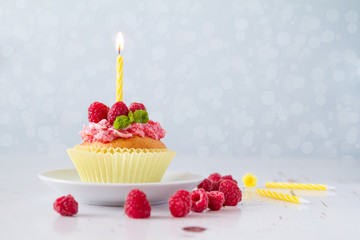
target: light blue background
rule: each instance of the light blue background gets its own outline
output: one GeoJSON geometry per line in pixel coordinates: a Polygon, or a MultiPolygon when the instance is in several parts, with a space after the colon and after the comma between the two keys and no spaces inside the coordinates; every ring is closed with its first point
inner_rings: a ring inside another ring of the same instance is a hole
{"type": "Polygon", "coordinates": [[[128,104],[134,101],[141,101],[147,106],[151,118],[160,122],[167,131],[164,141],[168,147],[177,151],[179,155],[191,155],[203,158],[211,156],[268,158],[275,157],[360,159],[359,128],[360,98],[360,1],[354,1],[173,1],[20,1],[2,1],[0,5],[0,152],[5,153],[53,153],[65,154],[65,149],[82,142],[78,133],[87,121],[87,108],[93,101],[100,101],[110,106],[115,102],[115,38],[118,31],[123,32],[125,38],[124,55],[124,101],[128,104]]]}

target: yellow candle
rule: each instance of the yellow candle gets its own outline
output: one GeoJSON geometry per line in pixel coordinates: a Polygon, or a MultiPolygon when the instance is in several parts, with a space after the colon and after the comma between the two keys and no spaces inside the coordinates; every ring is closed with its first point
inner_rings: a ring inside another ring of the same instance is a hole
{"type": "Polygon", "coordinates": [[[326,185],[322,184],[312,184],[294,183],[276,182],[266,182],[265,185],[268,188],[278,188],[295,189],[314,190],[323,190],[334,189],[334,187],[330,187],[326,185]]]}
{"type": "Polygon", "coordinates": [[[263,189],[257,189],[257,194],[267,197],[279,200],[286,201],[299,204],[302,203],[308,203],[308,201],[303,198],[300,198],[300,197],[287,194],[280,193],[263,189]]]}
{"type": "Polygon", "coordinates": [[[118,55],[116,63],[116,102],[121,101],[123,101],[123,58],[120,54],[120,51],[123,49],[124,45],[124,40],[123,36],[121,32],[119,32],[117,36],[116,43],[116,47],[118,51],[118,55]]]}

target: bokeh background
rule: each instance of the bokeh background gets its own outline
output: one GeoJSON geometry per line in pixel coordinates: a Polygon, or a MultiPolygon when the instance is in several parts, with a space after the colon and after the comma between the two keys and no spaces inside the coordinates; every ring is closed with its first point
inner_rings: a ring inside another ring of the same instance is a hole
{"type": "Polygon", "coordinates": [[[125,44],[122,53],[124,60],[124,101],[128,104],[134,101],[143,102],[149,110],[150,118],[160,122],[167,131],[164,141],[168,147],[177,151],[179,156],[239,158],[305,158],[360,159],[360,28],[360,1],[309,1],[264,1],[253,0],[201,1],[191,0],[173,1],[119,1],[113,0],[91,1],[37,1],[15,0],[1,1],[0,8],[0,153],[58,154],[65,157],[65,149],[81,142],[78,133],[87,122],[87,108],[93,101],[99,101],[111,106],[115,100],[115,64],[117,53],[115,49],[115,38],[118,31],[124,32],[125,44]]]}

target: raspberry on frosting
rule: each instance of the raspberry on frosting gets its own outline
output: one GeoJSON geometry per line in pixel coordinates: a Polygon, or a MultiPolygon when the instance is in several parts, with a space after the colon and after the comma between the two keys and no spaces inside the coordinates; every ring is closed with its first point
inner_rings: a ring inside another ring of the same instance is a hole
{"type": "Polygon", "coordinates": [[[146,137],[159,140],[165,136],[166,131],[161,127],[160,123],[149,120],[148,114],[145,107],[142,103],[135,103],[130,104],[130,111],[124,102],[118,100],[110,109],[104,104],[97,102],[91,104],[88,110],[89,116],[89,124],[84,126],[80,134],[84,141],[90,143],[95,142],[108,143],[118,138],[128,139],[134,137],[132,136],[146,137]]]}
{"type": "Polygon", "coordinates": [[[137,110],[145,110],[146,112],[146,109],[144,105],[145,104],[139,103],[134,102],[130,104],[129,109],[130,111],[135,112],[137,110]]]}
{"type": "Polygon", "coordinates": [[[95,102],[91,104],[88,109],[88,118],[89,122],[99,123],[102,119],[107,119],[107,116],[109,111],[109,107],[108,107],[104,104],[99,102],[95,102]]]}
{"type": "Polygon", "coordinates": [[[111,107],[108,113],[108,114],[107,118],[110,124],[112,125],[118,116],[125,115],[127,116],[129,112],[129,110],[126,105],[126,104],[121,101],[118,101],[111,107]]]}

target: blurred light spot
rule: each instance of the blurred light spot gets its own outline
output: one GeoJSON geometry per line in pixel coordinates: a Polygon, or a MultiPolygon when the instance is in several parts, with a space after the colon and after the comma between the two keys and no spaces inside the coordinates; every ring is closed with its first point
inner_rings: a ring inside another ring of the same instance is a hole
{"type": "Polygon", "coordinates": [[[6,134],[2,134],[0,138],[0,146],[4,147],[8,147],[12,145],[14,140],[13,136],[9,134],[5,133],[6,134]]]}
{"type": "Polygon", "coordinates": [[[278,34],[276,38],[277,44],[280,46],[288,46],[291,42],[291,37],[289,33],[285,32],[282,32],[278,34]]]}
{"type": "Polygon", "coordinates": [[[340,16],[339,12],[337,11],[339,10],[333,9],[329,9],[326,13],[326,17],[328,21],[333,22],[335,22],[339,20],[340,16]]]}

